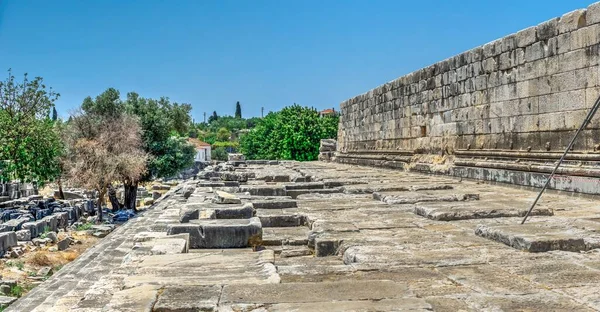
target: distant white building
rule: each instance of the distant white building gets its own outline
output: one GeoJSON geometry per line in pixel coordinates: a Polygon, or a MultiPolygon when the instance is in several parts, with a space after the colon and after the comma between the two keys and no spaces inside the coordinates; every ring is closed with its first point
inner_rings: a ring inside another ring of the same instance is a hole
{"type": "Polygon", "coordinates": [[[195,162],[207,162],[211,161],[211,145],[205,142],[199,140],[195,138],[189,138],[188,141],[191,144],[196,148],[195,162]]]}

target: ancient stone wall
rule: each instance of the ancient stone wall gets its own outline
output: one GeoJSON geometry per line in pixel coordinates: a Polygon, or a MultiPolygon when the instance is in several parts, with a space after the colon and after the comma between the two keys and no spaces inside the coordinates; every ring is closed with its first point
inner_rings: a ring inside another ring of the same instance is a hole
{"type": "MultiPolygon", "coordinates": [[[[503,169],[508,162],[526,159],[532,164],[541,165],[539,172],[548,172],[549,164],[560,156],[596,99],[600,90],[599,73],[600,53],[600,3],[594,3],[586,9],[577,10],[486,44],[399,78],[341,103],[341,115],[338,139],[338,161],[357,164],[367,159],[389,162],[392,154],[401,162],[411,162],[398,156],[420,154],[455,155],[459,158],[453,165],[468,167],[503,169]],[[483,164],[462,163],[467,160],[483,164]],[[373,155],[389,155],[379,159],[373,155]],[[499,168],[496,164],[504,162],[499,168]]],[[[600,115],[582,133],[574,146],[573,155],[586,154],[570,163],[578,161],[593,171],[600,159],[600,115]]],[[[513,171],[530,171],[526,168],[512,168],[513,171]]],[[[597,176],[594,172],[574,175],[597,176]]],[[[523,182],[518,184],[535,185],[523,182]]]]}

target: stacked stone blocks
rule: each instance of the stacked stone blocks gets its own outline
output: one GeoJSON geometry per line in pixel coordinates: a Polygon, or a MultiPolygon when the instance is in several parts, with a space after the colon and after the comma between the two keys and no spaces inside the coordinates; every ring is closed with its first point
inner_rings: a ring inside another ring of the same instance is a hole
{"type": "MultiPolygon", "coordinates": [[[[365,150],[398,150],[434,153],[458,149],[555,150],[564,149],[572,136],[572,130],[577,129],[600,93],[598,77],[600,58],[600,2],[583,9],[574,11],[460,54],[402,77],[341,103],[341,117],[337,151],[346,152],[365,150]]],[[[600,118],[596,118],[575,145],[575,150],[598,150],[600,118]]]]}

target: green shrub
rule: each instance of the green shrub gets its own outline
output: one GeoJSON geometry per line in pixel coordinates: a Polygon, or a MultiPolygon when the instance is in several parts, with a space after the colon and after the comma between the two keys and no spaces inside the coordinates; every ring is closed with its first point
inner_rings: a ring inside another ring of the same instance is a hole
{"type": "Polygon", "coordinates": [[[321,139],[336,138],[339,118],[338,116],[327,116],[321,117],[315,109],[304,107],[295,104],[274,113],[270,113],[257,123],[256,127],[240,138],[240,150],[248,159],[276,159],[306,161],[316,160],[318,158],[320,142],[321,139]]]}
{"type": "Polygon", "coordinates": [[[86,231],[91,229],[93,225],[94,224],[88,223],[83,223],[85,224],[78,225],[76,226],[76,230],[79,231],[86,231]]]}
{"type": "Polygon", "coordinates": [[[211,158],[212,160],[216,160],[227,161],[228,157],[228,153],[226,151],[224,147],[216,147],[218,148],[212,149],[211,154],[211,158]]]}

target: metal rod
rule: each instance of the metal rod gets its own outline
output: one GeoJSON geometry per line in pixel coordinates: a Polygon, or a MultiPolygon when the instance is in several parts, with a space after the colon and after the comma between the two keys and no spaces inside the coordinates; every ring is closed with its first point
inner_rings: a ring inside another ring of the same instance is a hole
{"type": "Polygon", "coordinates": [[[552,179],[560,165],[565,158],[568,152],[572,147],[576,139],[579,134],[587,125],[591,120],[597,111],[600,104],[600,95],[596,100],[593,106],[586,117],[582,124],[577,131],[555,167],[545,183],[543,187],[527,212],[521,223],[524,224],[528,217],[540,198],[552,179]]]}

